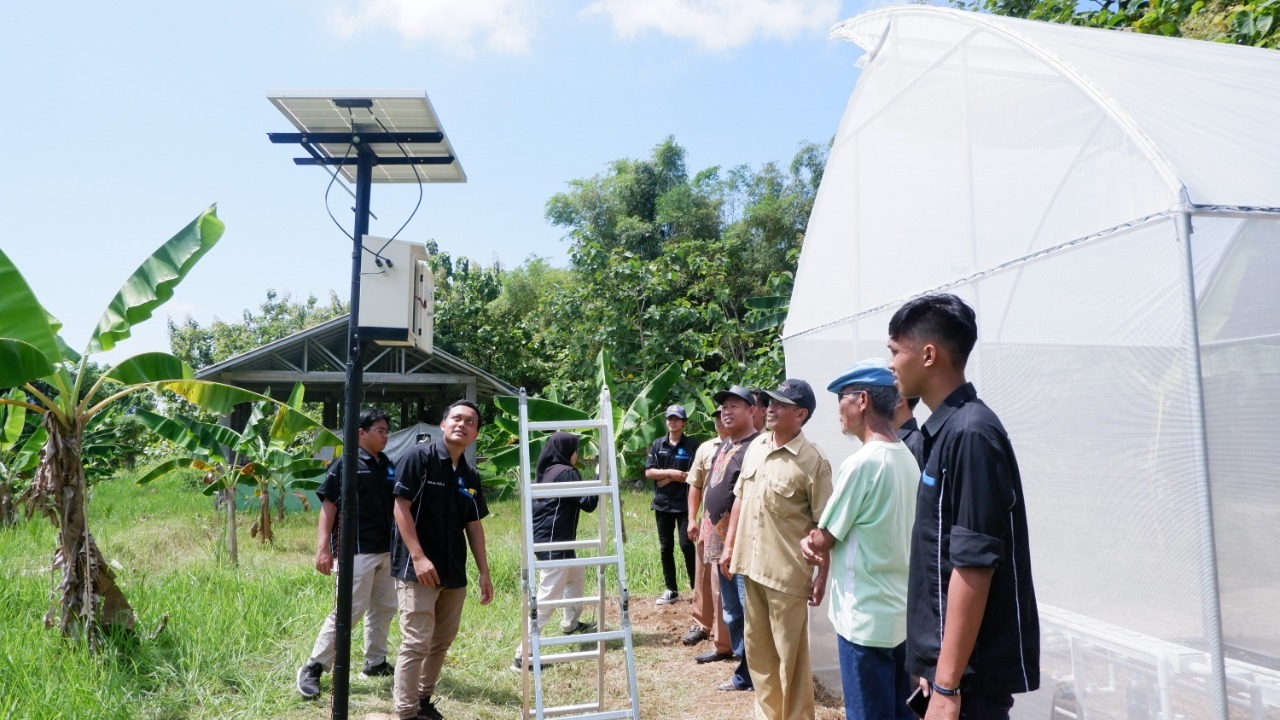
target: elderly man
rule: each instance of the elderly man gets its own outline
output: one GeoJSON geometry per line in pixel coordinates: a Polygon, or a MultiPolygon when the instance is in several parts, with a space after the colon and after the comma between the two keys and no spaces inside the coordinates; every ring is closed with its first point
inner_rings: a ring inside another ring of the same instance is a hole
{"type": "Polygon", "coordinates": [[[829,616],[836,632],[846,716],[847,720],[909,720],[912,714],[905,704],[912,687],[904,668],[908,559],[919,467],[910,449],[896,437],[892,418],[899,399],[893,376],[881,359],[857,362],[828,385],[828,390],[837,394],[839,419],[843,433],[860,439],[862,446],[841,465],[836,477],[834,492],[815,530],[800,544],[803,557],[829,575],[829,616]]]}
{"type": "Polygon", "coordinates": [[[735,505],[721,561],[723,570],[744,576],[745,604],[745,648],[750,660],[750,676],[756,691],[756,717],[765,720],[802,720],[814,718],[814,690],[808,642],[808,605],[819,605],[825,591],[825,573],[815,573],[797,551],[800,542],[814,529],[832,492],[831,467],[823,452],[803,435],[802,426],[811,418],[817,403],[811,387],[804,380],[788,379],[769,395],[765,432],[748,446],[735,492],[739,502],[735,505]]]}
{"type": "Polygon", "coordinates": [[[1031,571],[1026,506],[1017,463],[1009,437],[995,413],[982,402],[965,376],[966,363],[978,337],[974,310],[953,294],[931,294],[906,302],[889,322],[890,365],[903,395],[920,397],[933,412],[923,427],[925,463],[920,481],[910,557],[906,665],[930,697],[927,720],[1006,720],[1013,703],[1013,693],[1030,692],[1039,687],[1039,622],[1031,571]]]}

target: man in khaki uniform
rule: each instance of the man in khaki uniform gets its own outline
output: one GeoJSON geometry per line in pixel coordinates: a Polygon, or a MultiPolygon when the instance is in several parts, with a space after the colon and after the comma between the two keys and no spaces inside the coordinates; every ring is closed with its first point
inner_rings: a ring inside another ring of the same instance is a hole
{"type": "Polygon", "coordinates": [[[766,431],[747,448],[735,494],[739,500],[734,506],[721,563],[723,569],[745,577],[746,605],[745,645],[756,695],[756,717],[762,720],[801,720],[814,718],[814,691],[808,641],[808,605],[819,605],[825,590],[825,574],[816,574],[797,551],[800,542],[815,528],[832,493],[832,466],[819,448],[804,437],[801,428],[812,416],[817,403],[811,386],[803,380],[789,379],[769,394],[770,400],[766,415],[766,431]]]}
{"type": "Polygon", "coordinates": [[[682,639],[683,645],[696,645],[709,637],[713,640],[713,650],[695,656],[695,660],[700,663],[728,659],[733,656],[730,646],[729,633],[721,614],[718,577],[714,564],[704,561],[704,542],[699,536],[699,524],[704,489],[712,460],[718,451],[727,432],[721,420],[721,412],[718,408],[712,413],[717,436],[699,445],[687,479],[689,524],[686,531],[689,538],[696,543],[696,574],[693,601],[693,625],[682,639]]]}

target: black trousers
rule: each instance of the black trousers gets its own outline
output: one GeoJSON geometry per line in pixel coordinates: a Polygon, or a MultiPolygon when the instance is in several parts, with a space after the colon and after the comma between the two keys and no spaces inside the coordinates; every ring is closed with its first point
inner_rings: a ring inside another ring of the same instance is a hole
{"type": "Polygon", "coordinates": [[[687,512],[668,512],[655,510],[662,569],[666,589],[678,593],[673,536],[677,537],[684,557],[690,590],[693,589],[696,571],[695,562],[695,545],[686,532],[687,520],[687,512]]]}

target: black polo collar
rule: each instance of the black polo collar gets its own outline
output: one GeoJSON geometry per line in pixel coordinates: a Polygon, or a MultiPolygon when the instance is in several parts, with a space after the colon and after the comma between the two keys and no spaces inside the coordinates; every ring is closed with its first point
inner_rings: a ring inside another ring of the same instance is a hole
{"type": "MultiPolygon", "coordinates": [[[[433,457],[447,467],[453,468],[453,460],[450,455],[444,440],[440,439],[433,442],[430,452],[433,457]]],[[[465,470],[469,469],[465,452],[459,455],[457,471],[461,472],[465,470]]]]}
{"type": "Polygon", "coordinates": [[[944,400],[943,405],[934,411],[927,420],[923,428],[924,434],[931,438],[936,437],[953,413],[962,406],[976,397],[976,390],[972,382],[967,382],[955,390],[944,400]]]}

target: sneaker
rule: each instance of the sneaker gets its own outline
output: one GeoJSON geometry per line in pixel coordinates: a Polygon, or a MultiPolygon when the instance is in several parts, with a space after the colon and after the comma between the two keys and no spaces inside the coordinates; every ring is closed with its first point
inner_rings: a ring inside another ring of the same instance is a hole
{"type": "Polygon", "coordinates": [[[569,629],[562,628],[563,635],[569,635],[583,633],[590,633],[595,631],[597,627],[595,621],[577,621],[575,625],[569,629]]]}
{"type": "Polygon", "coordinates": [[[754,689],[750,687],[741,688],[735,685],[731,679],[719,685],[715,688],[719,691],[733,692],[734,691],[750,691],[754,689]]]}
{"type": "Polygon", "coordinates": [[[435,705],[431,696],[428,696],[420,698],[420,705],[416,720],[444,720],[444,716],[439,711],[435,705]]]}
{"type": "Polygon", "coordinates": [[[691,627],[689,631],[682,637],[682,643],[687,646],[696,645],[709,637],[707,631],[696,625],[691,627]]]}
{"type": "Polygon", "coordinates": [[[394,676],[394,667],[385,660],[376,665],[370,665],[366,663],[361,673],[365,678],[384,677],[394,676]]]}
{"type": "Polygon", "coordinates": [[[676,603],[679,597],[677,592],[673,590],[666,590],[655,602],[656,605],[666,605],[676,603]]]}
{"type": "Polygon", "coordinates": [[[310,661],[300,668],[297,673],[296,685],[299,692],[303,697],[309,699],[317,697],[320,693],[319,680],[325,668],[317,662],[310,661]]]}
{"type": "MultiPolygon", "coordinates": [[[[514,657],[511,663],[508,667],[509,670],[514,673],[522,673],[525,668],[521,665],[521,659],[518,657],[514,657]]],[[[531,664],[527,667],[531,668],[531,664]]]]}

